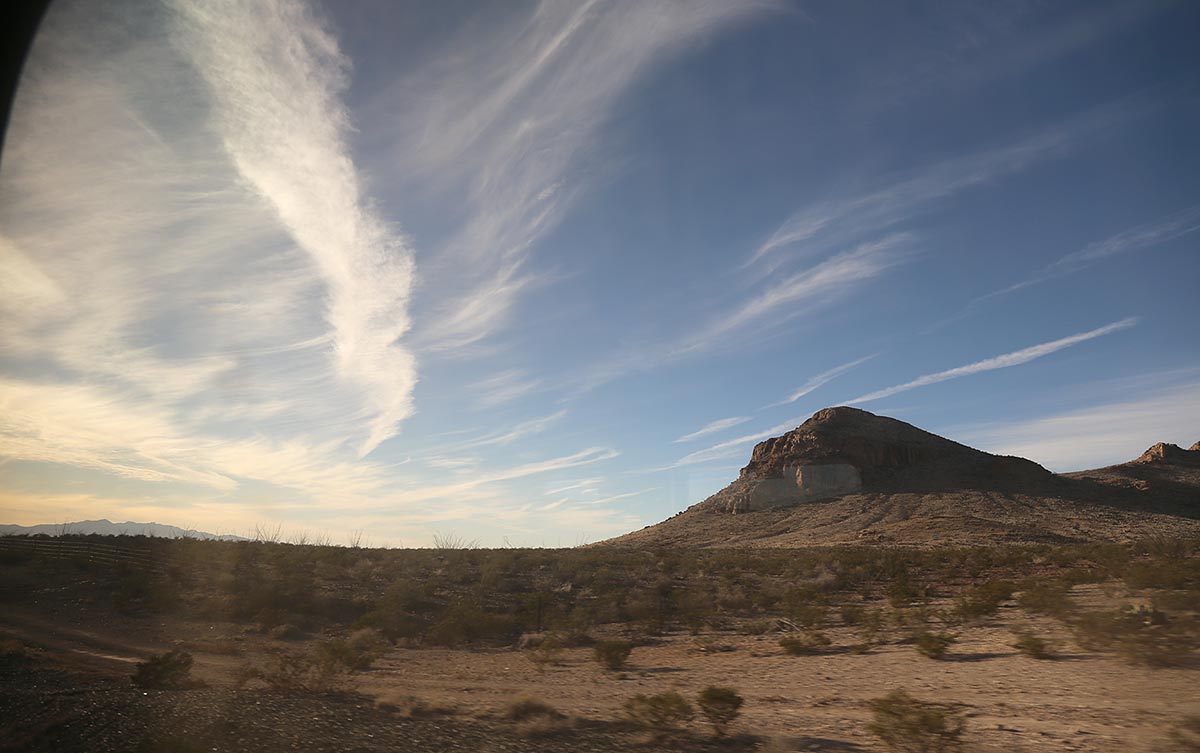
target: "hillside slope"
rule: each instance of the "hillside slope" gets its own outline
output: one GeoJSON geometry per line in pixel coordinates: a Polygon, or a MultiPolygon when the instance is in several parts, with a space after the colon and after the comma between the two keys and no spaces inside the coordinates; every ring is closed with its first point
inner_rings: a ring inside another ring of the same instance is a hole
{"type": "Polygon", "coordinates": [[[1200,536],[1200,443],[1187,451],[1173,445],[1157,445],[1132,462],[1096,470],[1056,475],[1027,459],[987,454],[904,423],[849,407],[823,409],[795,430],[759,443],[737,479],[719,492],[666,521],[605,543],[642,546],[802,546],[844,543],[883,543],[909,545],[960,545],[1041,542],[1119,541],[1153,535],[1200,536]]]}

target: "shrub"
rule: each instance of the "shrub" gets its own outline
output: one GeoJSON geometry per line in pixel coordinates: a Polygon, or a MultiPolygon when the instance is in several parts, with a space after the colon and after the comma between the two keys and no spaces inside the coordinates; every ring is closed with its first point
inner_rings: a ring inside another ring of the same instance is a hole
{"type": "Polygon", "coordinates": [[[1003,581],[993,581],[973,589],[959,597],[954,610],[957,616],[964,621],[980,619],[995,614],[1002,603],[1012,597],[1015,586],[1011,582],[1003,581]]]}
{"type": "Polygon", "coordinates": [[[697,704],[701,712],[714,728],[715,736],[723,737],[732,723],[740,714],[740,709],[745,700],[733,688],[718,686],[708,686],[699,693],[697,704]]]}
{"type": "Polygon", "coordinates": [[[830,639],[822,632],[807,632],[797,635],[789,635],[780,639],[779,644],[789,655],[808,655],[818,653],[831,644],[830,639]]]}
{"type": "Polygon", "coordinates": [[[940,659],[945,656],[949,648],[956,640],[955,636],[945,633],[937,633],[923,632],[917,635],[915,643],[917,651],[923,655],[933,659],[940,659]]]}
{"type": "Polygon", "coordinates": [[[622,669],[625,665],[632,652],[632,645],[629,641],[621,640],[605,640],[597,643],[594,649],[594,659],[608,670],[615,671],[622,669]]]}
{"type": "Polygon", "coordinates": [[[1038,636],[1030,628],[1019,628],[1012,631],[1016,640],[1012,646],[1022,653],[1035,659],[1053,659],[1048,642],[1038,636]]]}
{"type": "Polygon", "coordinates": [[[844,625],[852,627],[861,625],[866,613],[865,609],[861,605],[850,603],[842,605],[840,609],[840,615],[844,625]]]}
{"type": "Polygon", "coordinates": [[[376,707],[382,710],[392,712],[408,718],[427,718],[452,715],[456,714],[458,710],[452,706],[444,704],[432,704],[416,696],[392,693],[378,697],[375,702],[376,707]]]}
{"type": "Polygon", "coordinates": [[[352,670],[363,670],[369,668],[374,661],[385,653],[388,645],[379,632],[370,628],[364,628],[356,631],[345,639],[336,638],[318,643],[314,649],[327,659],[337,662],[352,670]]]}
{"type": "Polygon", "coordinates": [[[134,685],[144,688],[159,689],[182,689],[196,686],[189,676],[194,658],[185,651],[173,650],[152,657],[145,662],[138,663],[131,678],[134,685]]]}
{"type": "Polygon", "coordinates": [[[1180,753],[1200,753],[1200,715],[1189,715],[1182,720],[1172,729],[1170,737],[1176,748],[1180,753]]]}
{"type": "Polygon", "coordinates": [[[872,701],[870,705],[874,717],[868,728],[890,749],[906,753],[944,753],[960,749],[964,723],[961,715],[944,706],[917,700],[902,690],[895,690],[886,696],[872,701]]]}
{"type": "Polygon", "coordinates": [[[510,703],[506,708],[503,714],[504,718],[516,721],[522,721],[537,717],[545,717],[560,718],[565,716],[539,699],[528,697],[521,697],[510,703]]]}
{"type": "Polygon", "coordinates": [[[752,635],[764,635],[772,630],[774,626],[774,621],[766,618],[761,618],[748,621],[741,625],[740,630],[743,634],[752,635]]]}
{"type": "Polygon", "coordinates": [[[654,739],[663,739],[679,733],[681,725],[691,720],[694,716],[693,708],[683,696],[673,691],[651,695],[638,694],[627,700],[623,706],[626,716],[635,724],[649,732],[654,739]]]}
{"type": "Polygon", "coordinates": [[[1075,607],[1069,595],[1070,587],[1066,582],[1057,580],[1032,581],[1018,596],[1018,603],[1021,608],[1029,612],[1063,618],[1074,611],[1075,607]]]}
{"type": "Polygon", "coordinates": [[[246,665],[239,671],[238,684],[243,685],[251,680],[260,680],[273,690],[292,693],[316,693],[321,694],[341,692],[346,689],[348,668],[345,664],[318,648],[308,653],[283,653],[272,658],[263,666],[246,665]]]}

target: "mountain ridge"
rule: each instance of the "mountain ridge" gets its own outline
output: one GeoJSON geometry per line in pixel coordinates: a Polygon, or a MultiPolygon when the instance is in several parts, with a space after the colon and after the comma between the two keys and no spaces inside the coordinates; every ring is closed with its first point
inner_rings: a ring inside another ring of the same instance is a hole
{"type": "Polygon", "coordinates": [[[1200,535],[1200,441],[1189,450],[1160,442],[1129,463],[1058,475],[1025,458],[989,454],[895,419],[843,406],[823,409],[795,429],[757,444],[736,479],[723,489],[661,523],[603,542],[644,546],[792,546],[871,542],[910,545],[1040,542],[1123,541],[1146,535],[1200,535]]]}
{"type": "Polygon", "coordinates": [[[162,538],[188,538],[231,541],[247,540],[246,538],[230,534],[218,534],[156,522],[143,523],[131,521],[115,523],[107,519],[98,519],[55,524],[37,524],[29,526],[10,524],[0,524],[0,536],[29,535],[57,536],[62,535],[105,535],[109,536],[130,535],[143,535],[162,538]]]}

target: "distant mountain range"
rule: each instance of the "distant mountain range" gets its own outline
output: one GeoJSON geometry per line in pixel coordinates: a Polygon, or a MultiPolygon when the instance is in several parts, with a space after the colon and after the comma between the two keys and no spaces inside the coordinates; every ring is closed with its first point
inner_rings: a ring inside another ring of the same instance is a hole
{"type": "Polygon", "coordinates": [[[0,536],[21,535],[42,535],[55,536],[67,534],[76,535],[140,535],[167,538],[189,538],[234,541],[248,540],[240,536],[225,534],[221,535],[170,525],[151,522],[147,523],[128,521],[120,523],[115,523],[106,519],[66,523],[25,526],[6,524],[0,524],[0,536]]]}
{"type": "Polygon", "coordinates": [[[825,408],[796,429],[758,444],[738,478],[724,489],[667,520],[602,543],[657,547],[700,547],[717,546],[785,547],[842,544],[956,545],[1124,541],[1151,536],[1200,537],[1200,441],[1188,449],[1159,443],[1131,462],[1094,470],[1057,475],[1027,459],[988,454],[895,420],[850,407],[825,408]]]}

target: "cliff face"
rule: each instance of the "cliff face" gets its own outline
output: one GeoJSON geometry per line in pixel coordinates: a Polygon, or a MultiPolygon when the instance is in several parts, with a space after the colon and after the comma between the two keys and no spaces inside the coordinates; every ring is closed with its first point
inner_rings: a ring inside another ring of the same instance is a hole
{"type": "Polygon", "coordinates": [[[1008,490],[1023,489],[1051,480],[1053,474],[1025,459],[995,456],[961,445],[905,423],[854,408],[840,407],[821,410],[797,429],[759,443],[736,481],[696,507],[712,512],[744,512],[802,503],[863,492],[932,492],[963,488],[1008,490]]]}

